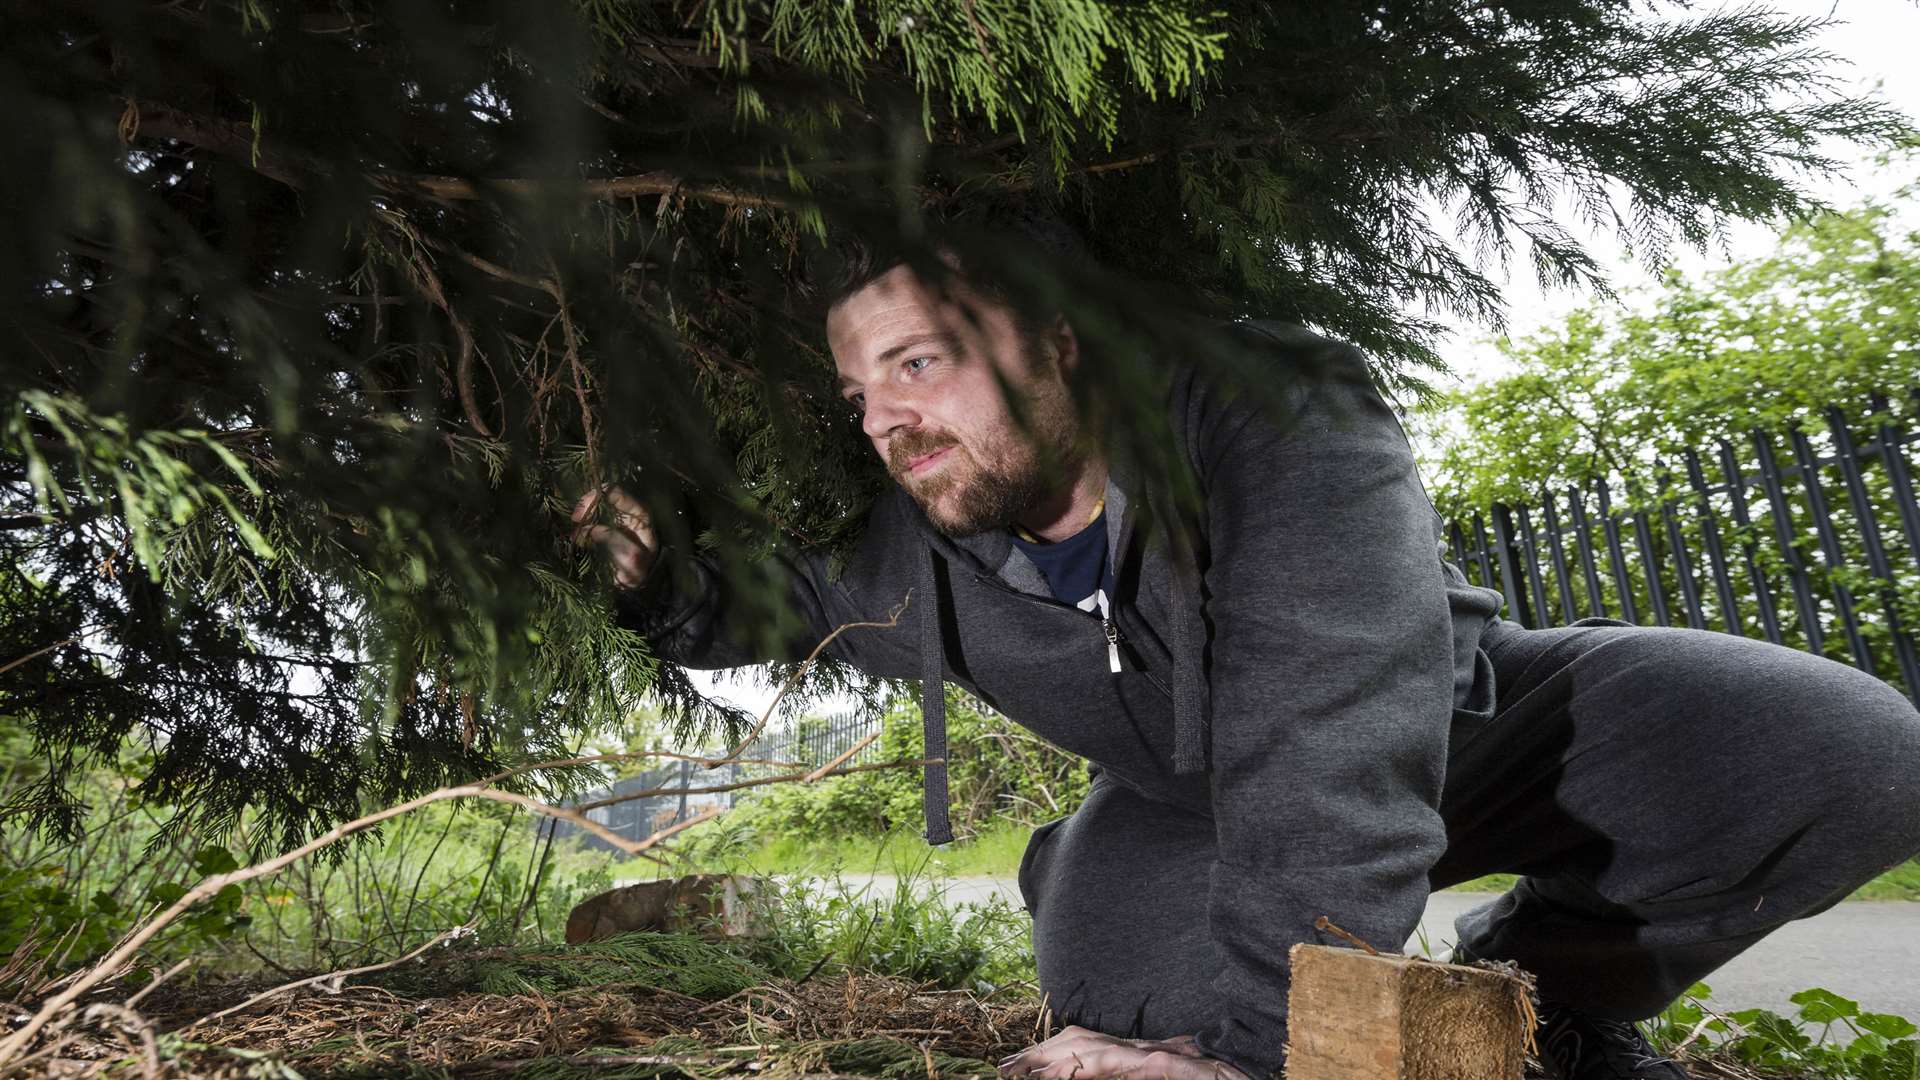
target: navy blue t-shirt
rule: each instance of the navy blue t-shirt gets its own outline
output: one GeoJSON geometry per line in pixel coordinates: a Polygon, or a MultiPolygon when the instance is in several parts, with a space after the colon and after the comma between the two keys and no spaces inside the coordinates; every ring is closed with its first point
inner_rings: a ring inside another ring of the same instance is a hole
{"type": "Polygon", "coordinates": [[[1113,587],[1109,563],[1105,513],[1104,509],[1096,518],[1079,532],[1068,538],[1052,543],[1030,541],[1015,533],[1012,541],[1040,569],[1056,599],[1082,610],[1105,616],[1113,587]]]}

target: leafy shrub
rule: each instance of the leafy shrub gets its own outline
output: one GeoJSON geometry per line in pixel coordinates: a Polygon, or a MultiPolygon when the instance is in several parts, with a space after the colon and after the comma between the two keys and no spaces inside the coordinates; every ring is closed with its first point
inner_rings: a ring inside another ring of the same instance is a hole
{"type": "Polygon", "coordinates": [[[1750,1067],[1834,1080],[1920,1080],[1920,1027],[1903,1017],[1861,1011],[1857,1002],[1820,988],[1805,989],[1789,998],[1798,1008],[1797,1017],[1786,1017],[1762,1008],[1719,1014],[1705,1004],[1712,991],[1704,982],[1692,987],[1684,997],[1649,1023],[1649,1037],[1669,1052],[1711,1048],[1750,1067]]]}
{"type": "MultiPolygon", "coordinates": [[[[990,824],[1034,825],[1072,812],[1084,799],[1089,785],[1084,760],[1052,745],[1004,717],[964,691],[949,686],[947,696],[949,777],[955,832],[963,837],[980,832],[990,824]]],[[[810,784],[776,784],[745,797],[728,816],[728,830],[709,829],[689,845],[703,857],[717,854],[712,845],[737,845],[784,834],[827,838],[919,829],[923,819],[920,769],[899,768],[840,776],[810,784]]],[[[913,760],[924,756],[922,716],[916,700],[902,696],[891,703],[883,717],[878,761],[913,760]]]]}

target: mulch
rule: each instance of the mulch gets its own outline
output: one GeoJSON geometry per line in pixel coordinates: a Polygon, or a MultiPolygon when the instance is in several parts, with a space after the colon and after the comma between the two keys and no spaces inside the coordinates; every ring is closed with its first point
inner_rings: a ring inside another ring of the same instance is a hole
{"type": "Polygon", "coordinates": [[[477,992],[415,997],[368,985],[294,991],[189,1029],[187,1025],[265,988],[256,980],[201,984],[157,996],[139,1014],[159,1037],[151,1052],[133,1026],[111,1017],[69,1027],[58,1035],[68,1043],[30,1069],[43,1076],[99,1075],[111,1061],[113,1075],[198,1076],[289,1076],[363,1076],[744,1076],[867,1075],[891,1078],[995,1075],[992,1063],[1042,1037],[1042,1008],[1029,997],[980,998],[967,991],[936,991],[895,978],[848,974],[798,982],[772,980],[713,1002],[646,985],[507,994],[477,992]]]}

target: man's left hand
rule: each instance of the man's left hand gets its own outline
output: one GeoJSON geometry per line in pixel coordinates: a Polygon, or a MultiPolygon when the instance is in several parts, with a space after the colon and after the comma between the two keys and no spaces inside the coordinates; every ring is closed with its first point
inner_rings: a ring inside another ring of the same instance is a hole
{"type": "Polygon", "coordinates": [[[1047,1080],[1099,1080],[1122,1077],[1132,1080],[1248,1080],[1244,1073],[1223,1061],[1203,1055],[1190,1034],[1162,1040],[1117,1038],[1077,1026],[1069,1026],[1051,1038],[998,1063],[1002,1078],[1043,1078],[1047,1080]]]}

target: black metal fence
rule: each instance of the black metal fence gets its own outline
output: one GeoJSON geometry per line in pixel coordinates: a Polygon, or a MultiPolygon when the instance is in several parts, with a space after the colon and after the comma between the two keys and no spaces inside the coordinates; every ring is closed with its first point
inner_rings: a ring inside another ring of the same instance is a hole
{"type": "MultiPolygon", "coordinates": [[[[833,760],[879,730],[882,723],[878,717],[854,714],[803,723],[792,731],[762,737],[742,756],[816,765],[821,765],[833,760]]],[[[852,755],[844,764],[866,763],[880,760],[880,744],[877,740],[852,755]]]]}
{"type": "MultiPolygon", "coordinates": [[[[738,796],[754,789],[728,787],[750,777],[794,770],[756,764],[731,764],[708,770],[691,761],[676,761],[581,795],[570,805],[584,808],[585,816],[628,840],[638,841],[713,808],[731,807],[738,796]],[[662,793],[634,798],[625,798],[648,790],[662,793]]],[[[854,714],[840,717],[810,718],[791,730],[764,735],[737,755],[750,763],[772,761],[808,767],[826,765],[880,729],[880,719],[854,714]]],[[[580,832],[589,846],[617,850],[604,840],[561,820],[551,824],[558,839],[580,832]]],[[[878,740],[850,756],[843,765],[880,760],[878,740]]],[[[709,758],[721,757],[725,750],[709,751],[709,758]]]]}
{"type": "MultiPolygon", "coordinates": [[[[1567,624],[1585,616],[1600,616],[1756,636],[1851,663],[1894,684],[1920,705],[1920,659],[1914,631],[1920,628],[1920,518],[1908,448],[1920,439],[1895,421],[1887,399],[1874,394],[1869,425],[1856,424],[1837,406],[1824,410],[1825,431],[1754,432],[1741,444],[1723,439],[1709,452],[1684,451],[1682,467],[1653,463],[1654,491],[1617,510],[1606,480],[1542,494],[1537,507],[1496,505],[1448,526],[1452,555],[1471,581],[1504,593],[1506,618],[1531,628],[1567,624]]],[[[1920,415],[1920,387],[1910,398],[1920,415]]]]}

